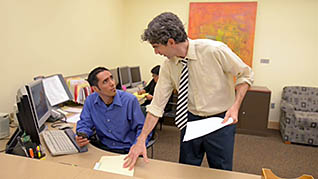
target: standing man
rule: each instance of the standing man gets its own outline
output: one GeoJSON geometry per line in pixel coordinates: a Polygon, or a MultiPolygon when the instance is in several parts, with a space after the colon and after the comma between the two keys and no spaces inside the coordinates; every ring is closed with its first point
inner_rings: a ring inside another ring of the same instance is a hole
{"type": "Polygon", "coordinates": [[[96,134],[100,141],[97,145],[101,148],[108,151],[124,154],[128,153],[131,146],[136,143],[137,138],[141,132],[145,119],[138,102],[137,98],[131,94],[120,90],[116,90],[115,83],[112,75],[108,69],[103,67],[98,67],[92,70],[88,76],[88,82],[94,91],[85,101],[83,109],[81,114],[80,119],[77,123],[77,132],[82,134],[82,136],[76,136],[76,141],[79,146],[87,145],[89,142],[88,138],[92,136],[93,132],[93,127],[96,131],[96,134]]]}
{"type": "Polygon", "coordinates": [[[148,135],[157,122],[158,118],[162,116],[164,109],[173,89],[177,89],[179,94],[177,111],[176,124],[181,131],[180,144],[180,150],[179,163],[188,164],[200,166],[205,152],[206,153],[209,167],[214,168],[228,170],[232,170],[234,139],[236,125],[229,125],[209,134],[189,141],[183,142],[187,122],[199,120],[211,117],[220,117],[224,118],[223,123],[227,122],[230,117],[234,120],[232,124],[238,123],[238,112],[242,101],[248,88],[253,83],[253,73],[250,67],[248,66],[222,42],[205,39],[192,40],[188,38],[181,21],[174,13],[163,13],[156,17],[149,23],[147,28],[142,36],[142,41],[148,41],[154,49],[155,54],[163,55],[168,58],[161,66],[158,83],[156,87],[152,102],[147,108],[147,114],[145,123],[142,132],[138,138],[136,144],[132,146],[128,155],[125,159],[124,167],[133,168],[139,155],[143,155],[145,161],[147,161],[145,142],[148,135]],[[185,105],[186,114],[185,121],[179,120],[178,116],[182,111],[178,114],[179,105],[185,105]],[[184,93],[184,81],[188,81],[187,93],[184,93]],[[180,99],[186,102],[179,104],[180,99]],[[236,83],[234,84],[234,77],[236,77],[236,83]],[[183,96],[188,96],[185,100],[183,96]],[[187,65],[187,69],[183,67],[187,65]]]}

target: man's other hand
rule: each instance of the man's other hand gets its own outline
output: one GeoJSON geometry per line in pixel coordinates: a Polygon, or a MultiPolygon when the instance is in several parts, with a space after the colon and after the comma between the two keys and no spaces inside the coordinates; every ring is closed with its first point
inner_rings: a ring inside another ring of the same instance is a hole
{"type": "Polygon", "coordinates": [[[129,168],[129,170],[132,170],[134,167],[139,156],[142,155],[144,160],[144,162],[148,163],[149,161],[147,156],[147,152],[146,148],[145,143],[144,141],[137,141],[137,143],[131,147],[129,152],[127,156],[123,159],[125,160],[123,167],[125,168],[129,168]]]}
{"type": "Polygon", "coordinates": [[[87,138],[84,138],[80,136],[75,136],[76,142],[79,147],[82,147],[86,145],[90,142],[87,138]]]}

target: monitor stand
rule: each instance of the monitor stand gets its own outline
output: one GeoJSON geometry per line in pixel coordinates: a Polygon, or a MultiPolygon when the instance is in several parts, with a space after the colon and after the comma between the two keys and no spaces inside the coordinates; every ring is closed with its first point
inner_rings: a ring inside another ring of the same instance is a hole
{"type": "Polygon", "coordinates": [[[39,133],[41,133],[49,128],[48,127],[46,124],[42,124],[44,125],[40,126],[39,131],[39,133]]]}

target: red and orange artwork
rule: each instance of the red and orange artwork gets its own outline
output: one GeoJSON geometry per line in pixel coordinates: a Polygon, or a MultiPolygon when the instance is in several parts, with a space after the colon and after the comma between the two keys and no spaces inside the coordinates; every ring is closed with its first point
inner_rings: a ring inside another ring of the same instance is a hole
{"type": "Polygon", "coordinates": [[[229,46],[244,62],[250,66],[252,66],[253,54],[254,40],[255,26],[256,16],[257,2],[218,2],[214,3],[190,3],[188,34],[191,39],[200,39],[204,38],[207,39],[212,39],[223,42],[229,46]]]}

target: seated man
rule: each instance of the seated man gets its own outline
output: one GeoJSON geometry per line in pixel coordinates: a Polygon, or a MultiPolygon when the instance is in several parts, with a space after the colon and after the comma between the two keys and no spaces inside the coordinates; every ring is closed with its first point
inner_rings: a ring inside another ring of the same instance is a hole
{"type": "Polygon", "coordinates": [[[146,99],[144,103],[142,104],[141,105],[141,109],[144,115],[146,116],[146,105],[148,105],[150,104],[153,97],[153,92],[154,94],[155,87],[159,78],[160,65],[157,65],[151,69],[152,76],[153,78],[144,89],[138,91],[139,96],[140,95],[146,93],[148,93],[149,94],[145,96],[146,99]]]}
{"type": "Polygon", "coordinates": [[[140,106],[145,106],[151,103],[151,99],[152,100],[155,87],[159,78],[160,65],[158,65],[156,66],[151,69],[152,76],[153,78],[147,86],[143,89],[139,91],[138,92],[139,95],[146,93],[148,93],[147,97],[146,95],[146,101],[140,106]]]}
{"type": "MultiPolygon", "coordinates": [[[[136,143],[136,140],[140,133],[144,124],[145,118],[140,108],[137,98],[133,95],[115,88],[115,82],[112,75],[109,70],[103,67],[98,67],[91,71],[88,77],[88,81],[94,92],[94,93],[88,96],[84,104],[80,119],[77,123],[77,132],[83,133],[90,137],[94,133],[93,129],[96,129],[96,134],[99,139],[99,147],[105,150],[118,153],[124,154],[128,153],[131,146],[136,143]]],[[[83,146],[89,143],[88,139],[81,136],[76,136],[76,141],[79,146],[83,146]]]]}

